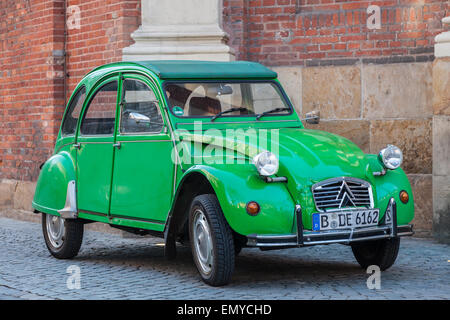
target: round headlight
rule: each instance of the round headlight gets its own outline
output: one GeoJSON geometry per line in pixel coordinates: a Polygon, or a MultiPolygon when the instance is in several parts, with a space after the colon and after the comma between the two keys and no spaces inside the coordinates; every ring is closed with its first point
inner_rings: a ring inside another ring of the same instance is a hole
{"type": "Polygon", "coordinates": [[[402,151],[397,147],[393,145],[388,145],[388,146],[380,151],[379,156],[383,164],[387,169],[392,169],[390,170],[397,169],[402,164],[403,156],[402,151]]]}
{"type": "Polygon", "coordinates": [[[253,163],[256,167],[260,175],[265,176],[270,176],[276,174],[278,170],[279,166],[279,162],[275,154],[271,152],[266,151],[256,155],[253,159],[253,163]]]}

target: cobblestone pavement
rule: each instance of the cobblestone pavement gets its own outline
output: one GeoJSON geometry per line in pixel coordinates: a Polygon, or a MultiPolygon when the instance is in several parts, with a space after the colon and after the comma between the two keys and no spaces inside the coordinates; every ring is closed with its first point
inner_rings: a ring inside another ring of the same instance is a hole
{"type": "Polygon", "coordinates": [[[74,260],[58,260],[50,256],[45,246],[40,224],[0,218],[0,299],[240,299],[450,299],[450,246],[423,239],[403,239],[398,260],[394,266],[381,274],[381,290],[368,290],[366,282],[369,275],[357,265],[349,246],[334,245],[262,252],[257,249],[243,249],[236,261],[236,270],[231,285],[216,288],[205,285],[201,280],[193,264],[189,247],[180,246],[177,261],[164,260],[160,239],[146,238],[123,238],[116,235],[86,230],[83,246],[79,254],[74,260]],[[68,289],[66,284],[69,276],[67,268],[72,265],[78,266],[81,271],[81,289],[68,289]]]}

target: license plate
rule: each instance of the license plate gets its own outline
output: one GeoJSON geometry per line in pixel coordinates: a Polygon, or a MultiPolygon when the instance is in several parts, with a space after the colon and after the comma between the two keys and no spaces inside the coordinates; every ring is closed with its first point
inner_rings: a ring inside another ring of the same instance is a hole
{"type": "Polygon", "coordinates": [[[378,224],[379,214],[379,209],[372,209],[368,210],[358,210],[344,211],[324,213],[313,213],[313,230],[317,231],[322,230],[326,230],[341,229],[361,227],[369,226],[373,226],[378,224]]]}

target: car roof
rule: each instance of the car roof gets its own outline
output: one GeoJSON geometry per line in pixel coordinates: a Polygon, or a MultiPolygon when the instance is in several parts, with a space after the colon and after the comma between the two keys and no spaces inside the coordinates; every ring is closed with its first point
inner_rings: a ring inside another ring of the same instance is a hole
{"type": "Polygon", "coordinates": [[[161,79],[167,80],[182,79],[274,79],[277,77],[277,73],[260,64],[255,62],[243,61],[221,62],[215,61],[173,60],[161,60],[157,61],[144,61],[134,62],[148,69],[157,75],[161,79]]]}
{"type": "Polygon", "coordinates": [[[113,72],[119,72],[124,70],[131,71],[133,70],[146,71],[162,80],[194,80],[192,81],[221,79],[230,80],[271,80],[277,78],[277,73],[258,63],[246,61],[233,61],[229,62],[209,61],[177,60],[156,60],[154,61],[137,61],[139,62],[126,61],[116,62],[99,66],[85,75],[78,85],[74,92],[81,86],[86,86],[88,90],[108,73],[113,72]]]}

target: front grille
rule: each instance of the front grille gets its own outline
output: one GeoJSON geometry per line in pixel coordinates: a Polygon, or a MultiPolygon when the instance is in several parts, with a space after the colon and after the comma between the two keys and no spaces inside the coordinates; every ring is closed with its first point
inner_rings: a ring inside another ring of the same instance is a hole
{"type": "Polygon", "coordinates": [[[366,181],[354,178],[344,177],[340,177],[338,178],[334,178],[322,181],[313,185],[312,188],[313,195],[316,207],[320,212],[347,208],[356,208],[360,207],[367,208],[373,208],[373,201],[371,185],[366,181]]]}

